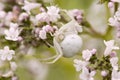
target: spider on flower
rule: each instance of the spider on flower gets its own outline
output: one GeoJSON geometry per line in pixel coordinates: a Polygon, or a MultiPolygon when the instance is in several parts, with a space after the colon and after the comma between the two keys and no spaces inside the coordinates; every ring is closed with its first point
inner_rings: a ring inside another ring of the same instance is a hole
{"type": "Polygon", "coordinates": [[[73,18],[71,21],[64,25],[58,30],[54,33],[53,43],[54,45],[53,47],[56,51],[56,55],[53,56],[49,58],[43,59],[42,60],[47,62],[45,63],[51,64],[56,62],[59,58],[63,56],[64,57],[72,57],[77,54],[80,50],[82,45],[82,40],[80,36],[79,37],[78,32],[82,32],[82,26],[80,26],[73,18]]]}

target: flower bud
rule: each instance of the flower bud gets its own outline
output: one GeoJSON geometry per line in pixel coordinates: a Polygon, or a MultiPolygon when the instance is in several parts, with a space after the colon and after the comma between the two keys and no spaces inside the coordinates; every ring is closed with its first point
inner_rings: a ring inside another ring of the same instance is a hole
{"type": "Polygon", "coordinates": [[[104,69],[102,72],[101,70],[101,74],[103,77],[107,76],[107,73],[104,69]]]}

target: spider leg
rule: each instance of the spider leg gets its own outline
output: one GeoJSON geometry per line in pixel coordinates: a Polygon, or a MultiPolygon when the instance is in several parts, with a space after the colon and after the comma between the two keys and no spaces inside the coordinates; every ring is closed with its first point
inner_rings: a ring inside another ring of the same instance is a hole
{"type": "Polygon", "coordinates": [[[54,47],[56,51],[57,55],[56,53],[56,57],[51,61],[45,63],[49,64],[52,64],[56,62],[61,56],[62,58],[63,52],[62,54],[62,50],[60,46],[56,40],[55,37],[53,41],[54,43],[54,47]]]}
{"type": "Polygon", "coordinates": [[[53,59],[57,57],[57,55],[55,55],[53,56],[48,58],[40,59],[40,61],[47,61],[53,59]]]}

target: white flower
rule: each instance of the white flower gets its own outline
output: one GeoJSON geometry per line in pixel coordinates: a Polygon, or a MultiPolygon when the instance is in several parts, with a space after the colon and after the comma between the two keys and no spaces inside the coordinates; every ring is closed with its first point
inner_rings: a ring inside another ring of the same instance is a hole
{"type": "Polygon", "coordinates": [[[46,31],[44,30],[40,30],[39,35],[40,38],[42,39],[46,39],[47,38],[46,33],[46,31]]]}
{"type": "Polygon", "coordinates": [[[5,25],[9,26],[13,18],[13,13],[12,12],[8,12],[6,16],[5,17],[5,25]]]}
{"type": "Polygon", "coordinates": [[[87,61],[89,61],[90,57],[91,59],[92,54],[90,50],[83,50],[82,53],[82,58],[86,60],[87,61]]]}
{"type": "Polygon", "coordinates": [[[37,21],[42,22],[50,22],[50,20],[49,16],[46,12],[42,12],[42,13],[36,15],[35,18],[37,21]]]}
{"type": "Polygon", "coordinates": [[[10,28],[18,28],[19,25],[16,23],[12,23],[11,21],[10,26],[10,28]]]}
{"type": "Polygon", "coordinates": [[[115,16],[119,22],[120,20],[120,10],[119,8],[117,12],[116,10],[115,16]]]}
{"type": "Polygon", "coordinates": [[[42,29],[46,31],[47,32],[53,32],[53,28],[49,25],[45,25],[45,27],[44,25],[42,29]]]}
{"type": "Polygon", "coordinates": [[[26,0],[23,2],[25,3],[23,7],[21,8],[23,9],[29,14],[31,13],[29,12],[33,9],[41,6],[41,5],[42,4],[29,2],[26,0]]]}
{"type": "Polygon", "coordinates": [[[114,40],[105,41],[104,39],[104,43],[106,46],[106,48],[104,52],[104,56],[108,56],[114,48],[114,50],[116,50],[120,49],[118,48],[120,47],[114,46],[114,40]]]}
{"type": "Polygon", "coordinates": [[[7,46],[5,46],[3,50],[2,48],[0,51],[0,59],[3,61],[8,60],[8,61],[12,60],[14,54],[15,54],[14,50],[9,50],[9,47],[7,46]]]}
{"type": "Polygon", "coordinates": [[[74,16],[82,15],[83,13],[84,12],[78,9],[72,9],[74,10],[70,10],[71,14],[74,16]]]}
{"type": "Polygon", "coordinates": [[[118,27],[120,24],[115,16],[112,18],[113,17],[109,18],[108,23],[109,21],[109,25],[113,26],[118,27]]]}
{"type": "Polygon", "coordinates": [[[51,7],[47,7],[48,12],[47,10],[47,12],[50,18],[51,23],[52,22],[56,22],[58,18],[59,20],[60,16],[59,13],[60,9],[55,6],[49,6],[51,7]]]}
{"type": "Polygon", "coordinates": [[[114,6],[114,2],[109,2],[108,4],[108,8],[112,9],[114,6]]]}
{"type": "Polygon", "coordinates": [[[20,14],[18,20],[20,21],[25,20],[30,16],[26,13],[24,12],[20,14]]]}
{"type": "Polygon", "coordinates": [[[17,64],[14,62],[10,62],[10,66],[12,71],[15,71],[17,68],[17,64]]]}
{"type": "Polygon", "coordinates": [[[110,60],[111,66],[112,64],[113,69],[118,70],[118,57],[112,57],[110,60]]]}
{"type": "Polygon", "coordinates": [[[94,71],[88,72],[90,71],[86,68],[84,68],[83,67],[82,72],[80,75],[80,79],[83,80],[94,80],[93,76],[97,73],[94,71]]]}
{"type": "Polygon", "coordinates": [[[104,70],[102,71],[101,72],[102,77],[103,76],[107,76],[108,73],[104,70]]]}
{"type": "Polygon", "coordinates": [[[76,69],[76,71],[80,71],[82,68],[86,67],[89,63],[88,62],[76,59],[74,61],[74,64],[75,62],[74,66],[76,69]]]}
{"type": "Polygon", "coordinates": [[[6,12],[4,11],[0,11],[0,20],[4,19],[6,15],[6,12]]]}
{"type": "Polygon", "coordinates": [[[18,30],[20,29],[16,27],[19,25],[11,23],[11,24],[9,29],[4,31],[5,35],[5,39],[9,40],[16,41],[19,39],[19,35],[21,31],[22,30],[18,30]]]}
{"type": "Polygon", "coordinates": [[[113,69],[112,71],[112,75],[110,76],[112,76],[111,80],[120,80],[120,72],[118,72],[118,71],[113,69]]]}

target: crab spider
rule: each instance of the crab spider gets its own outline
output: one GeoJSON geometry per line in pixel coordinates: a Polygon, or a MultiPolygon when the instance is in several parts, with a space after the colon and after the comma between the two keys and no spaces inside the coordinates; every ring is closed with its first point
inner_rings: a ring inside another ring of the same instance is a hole
{"type": "Polygon", "coordinates": [[[66,57],[71,57],[75,55],[79,52],[82,45],[82,40],[80,36],[79,37],[78,32],[82,32],[82,28],[73,18],[71,21],[64,25],[57,31],[55,32],[53,41],[54,45],[54,47],[53,47],[56,51],[56,55],[52,57],[45,59],[43,59],[47,61],[49,60],[53,60],[49,62],[46,62],[51,64],[56,62],[59,58],[63,56],[66,57]]]}

